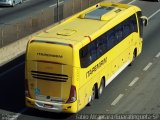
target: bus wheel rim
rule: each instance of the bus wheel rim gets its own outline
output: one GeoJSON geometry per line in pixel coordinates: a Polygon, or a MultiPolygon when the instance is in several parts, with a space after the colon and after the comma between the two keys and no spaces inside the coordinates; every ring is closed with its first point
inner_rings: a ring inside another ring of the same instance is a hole
{"type": "Polygon", "coordinates": [[[100,95],[101,93],[102,95],[103,88],[102,83],[99,90],[100,95]]]}
{"type": "Polygon", "coordinates": [[[95,98],[95,87],[93,87],[92,92],[91,100],[94,100],[95,98]]]}

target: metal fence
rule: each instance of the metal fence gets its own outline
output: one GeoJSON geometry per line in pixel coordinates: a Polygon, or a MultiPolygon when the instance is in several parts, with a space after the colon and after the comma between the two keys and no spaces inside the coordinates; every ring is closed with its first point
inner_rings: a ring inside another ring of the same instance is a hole
{"type": "Polygon", "coordinates": [[[82,10],[86,9],[86,8],[95,4],[103,0],[64,0],[59,3],[59,5],[56,5],[53,7],[46,8],[40,11],[33,12],[32,14],[24,17],[14,22],[5,24],[1,23],[0,26],[0,48],[1,48],[15,41],[31,34],[35,32],[48,26],[57,22],[74,14],[82,10]]]}

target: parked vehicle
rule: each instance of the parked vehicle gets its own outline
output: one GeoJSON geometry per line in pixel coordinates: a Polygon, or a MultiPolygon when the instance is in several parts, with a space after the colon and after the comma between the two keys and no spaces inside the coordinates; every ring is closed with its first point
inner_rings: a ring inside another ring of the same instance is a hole
{"type": "Polygon", "coordinates": [[[0,0],[0,6],[15,6],[15,5],[23,2],[23,0],[0,0]]]}

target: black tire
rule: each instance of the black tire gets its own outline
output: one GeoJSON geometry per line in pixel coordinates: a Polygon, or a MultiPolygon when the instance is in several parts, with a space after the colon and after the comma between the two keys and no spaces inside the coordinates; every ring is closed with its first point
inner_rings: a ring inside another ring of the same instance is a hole
{"type": "Polygon", "coordinates": [[[92,89],[92,93],[91,100],[92,102],[95,98],[96,92],[96,89],[95,84],[92,89]]]}
{"type": "Polygon", "coordinates": [[[91,99],[88,104],[90,107],[92,105],[94,98],[95,100],[96,93],[96,89],[95,84],[92,89],[92,94],[91,99]]]}
{"type": "Polygon", "coordinates": [[[137,56],[137,50],[135,49],[133,53],[133,57],[132,62],[128,65],[131,66],[132,66],[137,56]]]}
{"type": "Polygon", "coordinates": [[[104,86],[105,82],[104,84],[104,79],[102,78],[100,86],[98,89],[98,93],[96,98],[98,98],[99,99],[102,94],[103,90],[105,85],[104,86]]]}

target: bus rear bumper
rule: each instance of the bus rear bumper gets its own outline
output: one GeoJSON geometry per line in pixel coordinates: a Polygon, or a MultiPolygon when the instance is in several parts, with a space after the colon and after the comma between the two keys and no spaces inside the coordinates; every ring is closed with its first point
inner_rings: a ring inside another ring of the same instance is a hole
{"type": "Polygon", "coordinates": [[[51,102],[41,101],[29,98],[30,97],[26,97],[26,101],[24,102],[26,102],[26,106],[29,107],[44,111],[53,112],[59,112],[72,113],[76,113],[77,111],[76,107],[73,106],[77,106],[76,103],[77,102],[75,102],[71,104],[54,103],[51,102]]]}

